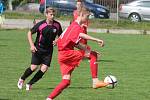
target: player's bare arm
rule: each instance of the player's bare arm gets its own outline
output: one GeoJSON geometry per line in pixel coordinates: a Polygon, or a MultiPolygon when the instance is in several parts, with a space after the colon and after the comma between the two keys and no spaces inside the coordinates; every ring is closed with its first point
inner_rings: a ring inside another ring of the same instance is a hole
{"type": "Polygon", "coordinates": [[[31,53],[32,52],[36,52],[37,50],[37,49],[34,45],[32,38],[32,34],[30,30],[28,33],[28,37],[27,35],[30,46],[31,53]]]}
{"type": "Polygon", "coordinates": [[[96,38],[93,37],[83,33],[80,33],[79,36],[80,37],[84,39],[91,40],[92,41],[96,41],[102,48],[104,45],[104,41],[100,39],[96,38]]]}
{"type": "Polygon", "coordinates": [[[76,48],[83,50],[87,50],[87,45],[81,43],[77,43],[79,44],[75,45],[76,48]]]}
{"type": "Polygon", "coordinates": [[[81,43],[80,43],[78,43],[75,47],[81,50],[84,50],[85,51],[85,55],[83,56],[88,57],[90,56],[91,49],[86,45],[81,43]]]}

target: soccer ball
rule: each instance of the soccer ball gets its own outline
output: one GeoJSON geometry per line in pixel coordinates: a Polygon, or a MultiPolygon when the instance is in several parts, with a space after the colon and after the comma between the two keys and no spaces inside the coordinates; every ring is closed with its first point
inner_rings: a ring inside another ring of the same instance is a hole
{"type": "Polygon", "coordinates": [[[104,82],[107,83],[111,83],[105,87],[112,89],[116,87],[117,83],[117,78],[116,77],[112,75],[109,75],[105,77],[104,82]]]}

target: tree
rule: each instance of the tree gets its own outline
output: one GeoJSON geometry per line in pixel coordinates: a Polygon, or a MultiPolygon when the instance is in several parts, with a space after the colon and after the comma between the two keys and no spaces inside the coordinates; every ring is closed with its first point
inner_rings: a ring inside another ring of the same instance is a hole
{"type": "Polygon", "coordinates": [[[13,8],[12,4],[13,0],[8,0],[8,10],[11,10],[12,12],[13,8]]]}
{"type": "Polygon", "coordinates": [[[7,4],[8,2],[8,10],[11,10],[12,12],[13,8],[15,8],[17,6],[25,4],[31,1],[29,0],[8,0],[7,4]]]}

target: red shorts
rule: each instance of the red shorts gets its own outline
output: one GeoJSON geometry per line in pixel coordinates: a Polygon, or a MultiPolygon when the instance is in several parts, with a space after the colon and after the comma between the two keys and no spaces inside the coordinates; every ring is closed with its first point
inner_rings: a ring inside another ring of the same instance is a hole
{"type": "Polygon", "coordinates": [[[80,50],[67,50],[65,51],[59,51],[58,54],[58,61],[60,65],[61,73],[62,75],[71,74],[72,72],[75,68],[76,67],[80,64],[80,62],[82,59],[84,55],[84,51],[80,50]]]}

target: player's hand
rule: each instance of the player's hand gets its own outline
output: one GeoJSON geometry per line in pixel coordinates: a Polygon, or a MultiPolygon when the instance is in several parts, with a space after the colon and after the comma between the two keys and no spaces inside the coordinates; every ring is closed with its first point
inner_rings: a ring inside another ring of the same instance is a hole
{"type": "Polygon", "coordinates": [[[103,40],[99,40],[97,41],[100,46],[103,47],[104,45],[104,41],[103,40]]]}
{"type": "Polygon", "coordinates": [[[97,55],[101,56],[101,53],[95,50],[92,50],[97,53],[97,55]]]}
{"type": "Polygon", "coordinates": [[[37,49],[33,44],[30,48],[31,52],[35,53],[37,50],[37,49]]]}
{"type": "Polygon", "coordinates": [[[53,42],[53,46],[55,46],[57,44],[57,40],[59,39],[55,39],[53,42]]]}

